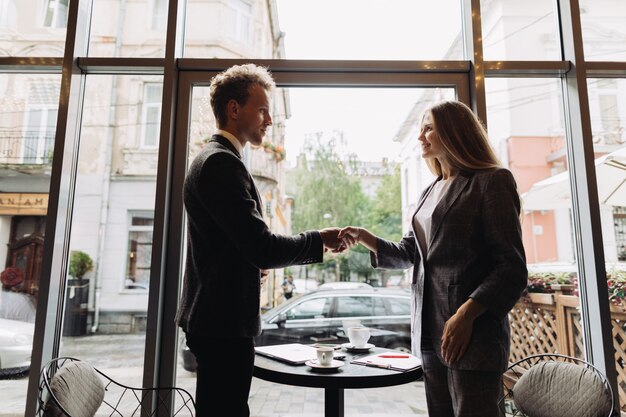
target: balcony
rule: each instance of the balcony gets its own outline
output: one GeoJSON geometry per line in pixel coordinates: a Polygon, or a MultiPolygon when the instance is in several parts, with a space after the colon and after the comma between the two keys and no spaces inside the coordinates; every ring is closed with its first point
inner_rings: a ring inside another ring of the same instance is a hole
{"type": "Polygon", "coordinates": [[[19,170],[26,169],[30,166],[35,169],[41,170],[41,168],[50,166],[52,162],[53,151],[54,147],[54,134],[48,134],[42,135],[26,134],[20,131],[0,131],[0,164],[4,169],[8,166],[19,166],[19,170]]]}
{"type": "Polygon", "coordinates": [[[26,135],[21,131],[0,131],[0,187],[3,192],[34,193],[48,193],[54,144],[54,135],[44,136],[26,135]]]}
{"type": "Polygon", "coordinates": [[[280,162],[278,162],[274,153],[266,151],[262,148],[250,149],[249,169],[252,175],[258,180],[276,185],[278,183],[280,174],[279,167],[280,162]]]}

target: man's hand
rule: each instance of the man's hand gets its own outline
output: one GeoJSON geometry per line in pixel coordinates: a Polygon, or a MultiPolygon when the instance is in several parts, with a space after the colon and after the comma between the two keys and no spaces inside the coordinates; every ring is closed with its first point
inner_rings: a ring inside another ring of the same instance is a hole
{"type": "Polygon", "coordinates": [[[327,228],[319,231],[323,241],[324,247],[325,252],[329,250],[334,253],[340,253],[344,251],[354,245],[352,238],[339,238],[339,232],[342,230],[339,228],[327,228]]]}

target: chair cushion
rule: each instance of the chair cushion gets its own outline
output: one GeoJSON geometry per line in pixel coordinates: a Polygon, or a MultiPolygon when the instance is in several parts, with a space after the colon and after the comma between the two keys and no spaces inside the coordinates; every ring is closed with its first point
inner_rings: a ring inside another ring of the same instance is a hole
{"type": "MultiPolygon", "coordinates": [[[[71,417],[93,417],[103,401],[105,390],[103,383],[99,375],[92,366],[85,362],[76,361],[67,363],[57,371],[50,383],[50,390],[61,406],[68,412],[71,417]]],[[[63,412],[52,399],[48,399],[45,408],[44,417],[49,417],[66,416],[63,412]]]]}
{"type": "Polygon", "coordinates": [[[570,363],[552,361],[548,361],[533,366],[523,374],[513,388],[513,399],[517,409],[532,417],[605,417],[609,415],[611,404],[609,393],[599,375],[592,369],[570,363]]]}

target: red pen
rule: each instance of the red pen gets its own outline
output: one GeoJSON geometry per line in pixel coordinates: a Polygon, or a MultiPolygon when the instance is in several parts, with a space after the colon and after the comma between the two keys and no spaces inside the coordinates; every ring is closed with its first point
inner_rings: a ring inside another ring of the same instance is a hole
{"type": "Polygon", "coordinates": [[[378,357],[383,358],[409,358],[409,355],[378,355],[378,357]]]}

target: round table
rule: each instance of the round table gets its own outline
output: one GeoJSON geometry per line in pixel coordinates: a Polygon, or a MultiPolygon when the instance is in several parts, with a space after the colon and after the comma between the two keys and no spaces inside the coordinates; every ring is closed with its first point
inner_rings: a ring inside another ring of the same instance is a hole
{"type": "Polygon", "coordinates": [[[369,352],[356,354],[342,351],[338,351],[346,354],[345,364],[332,373],[315,371],[305,365],[293,365],[260,355],[256,353],[255,359],[254,376],[267,381],[294,386],[321,388],[325,388],[325,417],[344,417],[344,389],[376,388],[399,385],[415,381],[422,377],[422,367],[402,372],[394,370],[373,367],[349,363],[353,360],[362,357],[389,351],[394,352],[383,348],[373,348],[369,352]]]}

